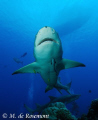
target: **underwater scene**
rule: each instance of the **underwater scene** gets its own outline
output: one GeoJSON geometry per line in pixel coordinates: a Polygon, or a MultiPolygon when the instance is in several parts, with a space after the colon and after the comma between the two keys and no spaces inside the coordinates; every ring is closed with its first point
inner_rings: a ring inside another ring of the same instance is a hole
{"type": "Polygon", "coordinates": [[[98,120],[98,60],[98,0],[0,0],[0,120],[7,120],[11,119],[22,120],[45,120],[43,119],[52,120],[98,120]]]}

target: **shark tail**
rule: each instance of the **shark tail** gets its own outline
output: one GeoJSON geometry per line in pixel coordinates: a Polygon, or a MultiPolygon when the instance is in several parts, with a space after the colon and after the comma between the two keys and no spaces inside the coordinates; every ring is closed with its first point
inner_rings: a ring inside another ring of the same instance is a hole
{"type": "Polygon", "coordinates": [[[31,115],[34,114],[35,110],[33,110],[30,108],[25,104],[24,105],[24,106],[28,112],[30,112],[31,115]]]}
{"type": "Polygon", "coordinates": [[[64,86],[64,89],[70,94],[71,94],[70,87],[71,89],[72,80],[71,82],[64,86]],[[66,90],[66,88],[67,88],[67,89],[66,90]]]}

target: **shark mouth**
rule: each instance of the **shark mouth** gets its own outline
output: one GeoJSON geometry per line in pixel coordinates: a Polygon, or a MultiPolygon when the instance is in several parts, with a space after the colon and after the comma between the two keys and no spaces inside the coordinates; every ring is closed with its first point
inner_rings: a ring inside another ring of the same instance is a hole
{"type": "Polygon", "coordinates": [[[42,40],[38,45],[39,45],[47,41],[51,41],[56,43],[58,42],[51,38],[46,38],[42,40]]]}

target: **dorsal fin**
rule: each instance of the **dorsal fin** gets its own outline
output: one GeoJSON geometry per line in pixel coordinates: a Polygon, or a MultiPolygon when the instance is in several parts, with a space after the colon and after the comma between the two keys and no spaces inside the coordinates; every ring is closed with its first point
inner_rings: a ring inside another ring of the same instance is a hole
{"type": "Polygon", "coordinates": [[[39,104],[35,103],[37,108],[40,108],[42,106],[39,104]]]}
{"type": "Polygon", "coordinates": [[[56,99],[56,97],[50,96],[49,95],[50,101],[51,101],[55,99],[56,99]]]}

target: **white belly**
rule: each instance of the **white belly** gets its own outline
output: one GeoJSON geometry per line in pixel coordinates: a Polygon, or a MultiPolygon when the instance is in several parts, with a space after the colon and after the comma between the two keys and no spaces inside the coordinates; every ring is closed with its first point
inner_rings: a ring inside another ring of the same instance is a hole
{"type": "Polygon", "coordinates": [[[56,59],[60,58],[61,60],[62,56],[62,50],[61,46],[60,46],[57,44],[53,42],[50,42],[50,45],[47,41],[47,43],[42,43],[44,44],[34,49],[34,55],[37,62],[40,62],[38,61],[45,63],[46,62],[47,63],[51,62],[52,59],[56,59]]]}
{"type": "Polygon", "coordinates": [[[57,75],[55,71],[53,69],[51,72],[50,68],[48,69],[42,69],[40,75],[41,73],[41,76],[46,84],[52,86],[54,86],[56,84],[57,80],[57,75]]]}

